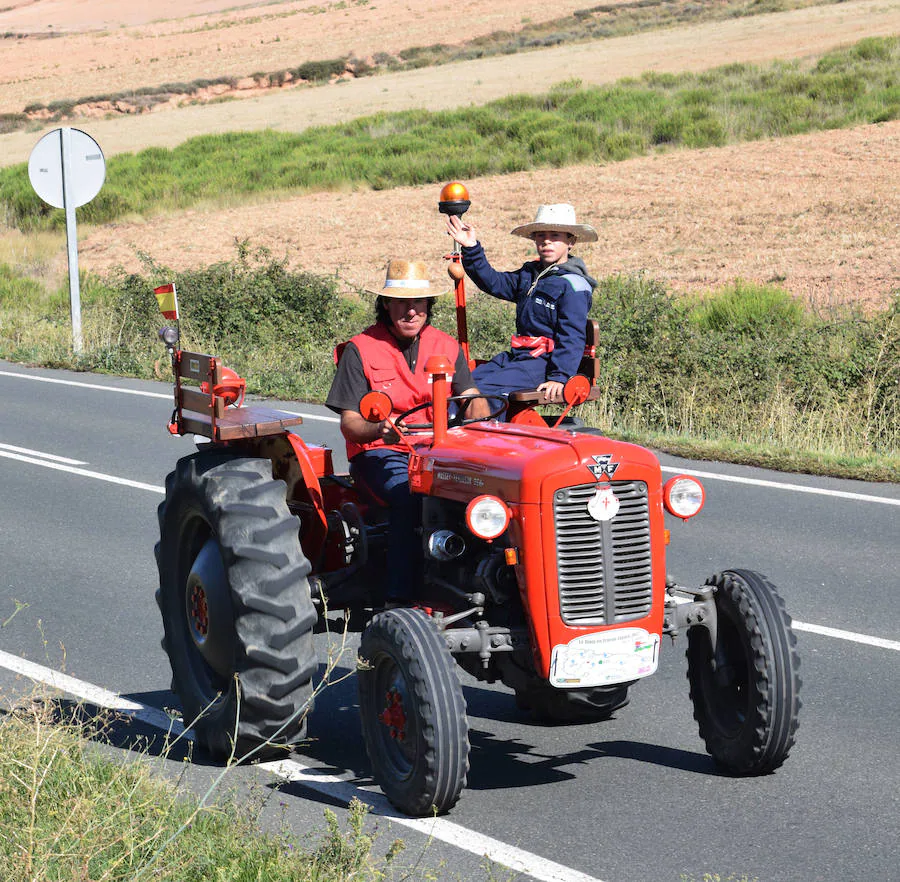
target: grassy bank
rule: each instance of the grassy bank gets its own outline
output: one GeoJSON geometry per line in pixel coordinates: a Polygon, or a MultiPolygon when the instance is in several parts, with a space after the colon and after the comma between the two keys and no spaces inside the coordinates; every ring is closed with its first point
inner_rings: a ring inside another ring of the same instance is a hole
{"type": "MultiPolygon", "coordinates": [[[[583,88],[577,81],[560,85],[543,96],[517,95],[482,106],[436,113],[423,110],[375,115],[342,125],[310,129],[298,134],[264,131],[201,136],[172,149],[155,148],[109,158],[105,187],[79,214],[84,221],[101,224],[123,216],[181,209],[201,202],[219,204],[275,192],[364,187],[379,189],[588,162],[605,163],[664,149],[707,147],[900,118],[900,38],[867,39],[850,48],[829,54],[811,63],[778,63],[764,67],[738,63],[699,74],[649,74],[606,87],[583,88]]],[[[24,164],[0,170],[0,209],[8,224],[26,230],[64,225],[64,216],[36,197],[24,164]]]]}
{"type": "MultiPolygon", "coordinates": [[[[730,459],[790,470],[900,482],[900,295],[883,311],[868,314],[849,308],[815,313],[777,287],[741,283],[690,300],[675,296],[656,280],[642,275],[603,278],[593,300],[592,315],[600,321],[601,399],[583,408],[584,420],[615,435],[688,456],[730,459]]],[[[322,401],[333,377],[332,347],[368,324],[372,316],[372,297],[340,295],[334,279],[288,270],[284,263],[242,245],[237,260],[179,274],[149,262],[146,273],[84,279],[82,294],[85,351],[73,356],[66,291],[46,294],[36,282],[0,272],[0,357],[15,361],[168,380],[170,370],[155,332],[162,323],[151,289],[165,280],[177,282],[183,317],[181,328],[184,347],[215,352],[247,379],[250,392],[280,398],[322,401]]],[[[507,347],[515,316],[506,304],[472,292],[468,316],[473,355],[487,357],[507,347]]],[[[436,301],[435,324],[455,334],[455,315],[451,298],[436,301]]]]}
{"type": "Polygon", "coordinates": [[[352,803],[345,831],[341,829],[335,814],[326,808],[320,833],[311,837],[289,830],[286,824],[275,834],[261,834],[258,821],[267,801],[277,800],[277,790],[254,801],[221,793],[206,807],[166,777],[155,774],[158,761],[143,753],[124,761],[97,746],[105,743],[104,719],[81,720],[77,711],[63,715],[53,703],[36,697],[16,711],[0,714],[0,877],[11,882],[37,880],[131,882],[147,879],[181,882],[208,880],[265,880],[269,882],[341,882],[352,879],[367,882],[405,876],[403,869],[394,874],[393,860],[402,849],[402,841],[387,844],[384,855],[375,855],[375,837],[366,821],[366,807],[352,803]]]}

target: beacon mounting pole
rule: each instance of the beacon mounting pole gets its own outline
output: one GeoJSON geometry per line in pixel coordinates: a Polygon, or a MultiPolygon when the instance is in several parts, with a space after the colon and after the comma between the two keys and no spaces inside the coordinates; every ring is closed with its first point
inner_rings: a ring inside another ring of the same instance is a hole
{"type": "MultiPolygon", "coordinates": [[[[464,272],[461,263],[461,246],[454,241],[453,251],[443,259],[450,261],[448,274],[454,283],[456,303],[457,335],[462,351],[470,369],[474,368],[474,360],[470,357],[467,332],[464,272]]],[[[449,215],[461,216],[471,207],[467,189],[461,182],[450,182],[443,187],[440,194],[439,212],[449,215]]]]}

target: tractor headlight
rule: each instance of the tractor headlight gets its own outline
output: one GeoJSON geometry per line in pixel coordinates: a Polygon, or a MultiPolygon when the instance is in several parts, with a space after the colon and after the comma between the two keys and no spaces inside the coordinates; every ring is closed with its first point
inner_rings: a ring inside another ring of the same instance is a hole
{"type": "Polygon", "coordinates": [[[496,497],[488,495],[482,495],[471,500],[466,509],[466,523],[470,531],[476,536],[484,540],[493,540],[505,532],[511,518],[511,512],[504,502],[496,497]]]}
{"type": "Polygon", "coordinates": [[[705,500],[705,492],[700,482],[694,478],[684,475],[678,475],[668,480],[663,489],[663,499],[666,510],[672,514],[685,520],[697,514],[703,507],[705,500]]]}

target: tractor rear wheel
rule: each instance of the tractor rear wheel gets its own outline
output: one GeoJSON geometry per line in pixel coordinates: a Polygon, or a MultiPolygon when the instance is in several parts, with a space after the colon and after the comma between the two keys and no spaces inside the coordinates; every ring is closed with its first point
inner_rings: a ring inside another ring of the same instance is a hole
{"type": "Polygon", "coordinates": [[[155,548],[160,580],[157,598],[164,624],[163,648],[168,653],[173,675],[172,687],[181,700],[185,724],[193,727],[200,743],[216,758],[268,755],[302,739],[312,694],[312,676],[316,668],[312,634],[316,616],[306,579],[310,568],[299,543],[299,521],[287,509],[284,482],[273,480],[269,459],[239,458],[220,451],[206,451],[182,459],[166,480],[166,496],[158,511],[160,541],[155,548]]]}
{"type": "Polygon", "coordinates": [[[728,570],[710,578],[706,583],[715,586],[715,604],[717,612],[717,641],[714,649],[707,629],[699,626],[689,628],[687,656],[691,698],[701,737],[719,767],[734,775],[759,775],[771,772],[784,762],[794,742],[798,723],[800,678],[798,672],[800,662],[790,618],[776,589],[764,576],[748,570],[728,570]]]}
{"type": "Polygon", "coordinates": [[[467,779],[469,747],[465,702],[455,662],[436,628],[424,612],[401,608],[377,614],[361,637],[358,677],[361,722],[366,747],[377,783],[394,806],[408,815],[419,816],[445,812],[454,806],[467,779]]]}

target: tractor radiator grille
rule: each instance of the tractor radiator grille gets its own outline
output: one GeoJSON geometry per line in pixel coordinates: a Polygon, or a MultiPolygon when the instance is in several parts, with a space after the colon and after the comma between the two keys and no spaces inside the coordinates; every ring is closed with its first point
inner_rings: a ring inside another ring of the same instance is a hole
{"type": "Polygon", "coordinates": [[[587,504],[601,485],[594,482],[555,491],[553,503],[557,556],[560,607],[563,622],[576,625],[612,624],[641,618],[648,614],[651,606],[651,553],[647,485],[643,482],[614,482],[610,485],[621,506],[611,521],[597,521],[588,512],[587,504]]]}

